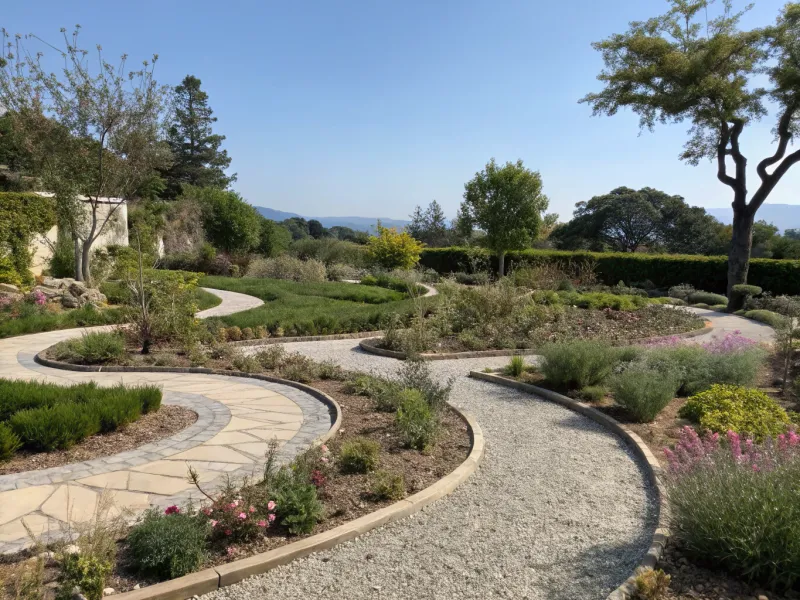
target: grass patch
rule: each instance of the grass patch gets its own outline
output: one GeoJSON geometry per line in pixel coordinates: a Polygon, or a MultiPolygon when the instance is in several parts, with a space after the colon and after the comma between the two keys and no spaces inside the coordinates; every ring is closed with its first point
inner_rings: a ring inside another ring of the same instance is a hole
{"type": "Polygon", "coordinates": [[[359,285],[337,282],[303,283],[281,280],[208,276],[201,279],[202,286],[244,293],[264,300],[264,305],[243,312],[214,319],[226,327],[237,326],[241,328],[262,326],[267,328],[271,334],[298,335],[313,335],[375,330],[379,328],[385,316],[395,312],[409,317],[413,311],[413,301],[401,292],[376,286],[359,285]]]}
{"type": "Polygon", "coordinates": [[[27,303],[16,303],[6,309],[0,310],[0,338],[4,338],[22,335],[72,328],[116,324],[123,322],[124,318],[123,310],[116,308],[97,309],[90,305],[76,309],[63,310],[59,307],[39,306],[27,303]]]}

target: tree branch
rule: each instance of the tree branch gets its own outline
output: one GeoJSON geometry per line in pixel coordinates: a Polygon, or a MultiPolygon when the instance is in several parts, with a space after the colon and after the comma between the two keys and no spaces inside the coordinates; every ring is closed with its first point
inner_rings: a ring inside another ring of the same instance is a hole
{"type": "Polygon", "coordinates": [[[772,174],[767,177],[753,196],[750,205],[754,211],[760,207],[780,180],[789,170],[792,166],[800,162],[800,149],[785,157],[772,174]]]}
{"type": "Polygon", "coordinates": [[[720,133],[720,140],[717,147],[717,155],[718,169],[717,178],[723,183],[736,190],[737,183],[735,179],[727,174],[726,157],[729,151],[727,147],[730,140],[731,134],[729,128],[728,123],[723,121],[720,133]]]}
{"type": "Polygon", "coordinates": [[[770,176],[767,172],[767,168],[783,159],[789,143],[792,137],[790,129],[790,125],[793,117],[798,107],[796,104],[787,107],[780,119],[777,130],[779,141],[775,154],[761,161],[757,168],[757,172],[763,183],[766,182],[770,176]]]}

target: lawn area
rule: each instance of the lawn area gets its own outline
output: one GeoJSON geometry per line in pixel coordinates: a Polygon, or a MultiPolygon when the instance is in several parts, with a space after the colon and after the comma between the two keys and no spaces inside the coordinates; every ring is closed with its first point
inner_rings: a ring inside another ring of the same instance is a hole
{"type": "Polygon", "coordinates": [[[75,309],[63,309],[59,306],[38,306],[34,304],[19,302],[0,310],[0,338],[16,336],[65,329],[121,323],[124,317],[122,311],[118,308],[97,309],[90,305],[75,309]]]}
{"type": "Polygon", "coordinates": [[[263,299],[264,305],[244,312],[213,319],[223,325],[254,328],[260,326],[266,327],[273,334],[280,328],[285,335],[313,335],[374,330],[379,328],[383,317],[392,313],[410,315],[413,310],[413,301],[400,292],[380,287],[337,282],[307,283],[271,279],[206,276],[199,281],[202,286],[244,293],[263,299]]]}

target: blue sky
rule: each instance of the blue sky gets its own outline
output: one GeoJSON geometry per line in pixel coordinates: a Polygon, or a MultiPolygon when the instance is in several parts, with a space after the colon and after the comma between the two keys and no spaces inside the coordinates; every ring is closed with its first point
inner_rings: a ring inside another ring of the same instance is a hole
{"type": "MultiPolygon", "coordinates": [[[[450,216],[456,214],[465,182],[493,156],[499,161],[523,159],[526,165],[541,172],[551,208],[566,220],[577,202],[620,186],[659,188],[707,208],[730,205],[729,189],[717,182],[711,162],[693,168],[678,161],[687,126],[673,124],[639,136],[638,119],[631,113],[593,119],[587,106],[576,103],[585,93],[599,89],[595,78],[603,64],[590,43],[626,29],[627,23],[664,12],[665,0],[573,0],[561,3],[514,0],[452,0],[391,2],[378,0],[267,2],[154,1],[120,2],[34,0],[4,3],[0,25],[14,33],[32,33],[57,42],[59,28],[81,23],[83,47],[101,43],[107,56],[126,53],[138,61],[158,52],[158,81],[175,86],[187,73],[200,77],[208,94],[239,179],[235,187],[253,204],[315,216],[380,216],[405,219],[415,206],[437,198],[450,216]]],[[[770,151],[772,119],[749,128],[742,141],[751,166],[770,151]]],[[[769,201],[800,204],[800,168],[783,180],[769,201]]],[[[744,25],[763,25],[773,21],[783,0],[757,0],[744,25]]]]}

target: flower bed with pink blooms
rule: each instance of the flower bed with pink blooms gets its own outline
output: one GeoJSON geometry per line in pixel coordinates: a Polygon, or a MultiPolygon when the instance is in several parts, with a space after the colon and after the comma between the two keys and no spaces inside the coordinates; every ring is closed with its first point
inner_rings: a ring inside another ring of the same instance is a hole
{"type": "Polygon", "coordinates": [[[724,435],[708,433],[700,436],[692,427],[682,428],[680,439],[672,449],[665,450],[668,462],[666,482],[672,519],[671,530],[684,552],[700,563],[724,570],[746,581],[758,583],[778,592],[796,589],[800,578],[800,436],[793,430],[759,442],[731,431],[724,435]]]}

